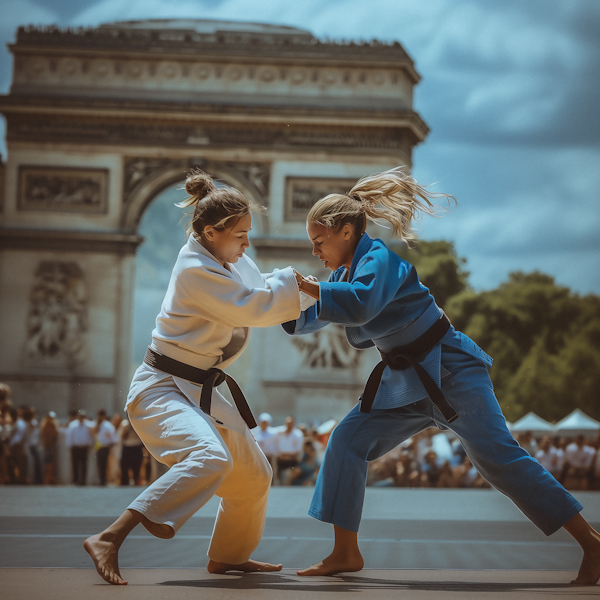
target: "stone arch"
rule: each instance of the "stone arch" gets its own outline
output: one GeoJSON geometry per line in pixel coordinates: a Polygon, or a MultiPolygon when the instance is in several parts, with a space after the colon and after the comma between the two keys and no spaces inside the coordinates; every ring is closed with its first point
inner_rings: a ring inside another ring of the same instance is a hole
{"type": "MultiPolygon", "coordinates": [[[[270,168],[266,165],[256,165],[240,164],[241,168],[246,169],[250,166],[263,169],[263,182],[265,178],[264,169],[267,169],[266,180],[262,192],[254,182],[234,164],[227,164],[205,161],[178,161],[139,158],[126,160],[124,179],[124,206],[121,219],[121,228],[132,233],[137,230],[142,217],[149,204],[166,188],[184,179],[187,172],[194,167],[200,167],[216,179],[241,191],[252,202],[258,205],[267,206],[268,182],[270,168]]],[[[265,214],[255,212],[253,220],[255,235],[262,237],[268,233],[268,220],[265,214]]]]}

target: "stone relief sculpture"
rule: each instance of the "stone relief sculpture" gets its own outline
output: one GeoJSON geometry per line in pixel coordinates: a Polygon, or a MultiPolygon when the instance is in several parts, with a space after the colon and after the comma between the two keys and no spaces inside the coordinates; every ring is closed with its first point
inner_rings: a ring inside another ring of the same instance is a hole
{"type": "Polygon", "coordinates": [[[342,179],[326,178],[286,177],[285,190],[285,218],[289,221],[304,221],[309,210],[319,199],[329,194],[336,193],[345,193],[354,185],[355,181],[342,179]]]}
{"type": "Polygon", "coordinates": [[[264,199],[268,199],[270,176],[270,165],[262,163],[229,163],[230,166],[244,175],[256,188],[264,199]]]}
{"type": "Polygon", "coordinates": [[[87,170],[83,169],[47,168],[39,167],[19,167],[19,199],[18,206],[20,210],[40,210],[101,213],[106,211],[107,207],[106,195],[108,171],[100,169],[87,170]]]}
{"type": "Polygon", "coordinates": [[[27,323],[26,355],[28,359],[36,361],[51,359],[65,359],[68,363],[79,362],[85,358],[85,343],[84,334],[87,329],[87,292],[83,272],[76,262],[41,261],[35,273],[35,280],[30,295],[30,304],[27,323]]]}
{"type": "Polygon", "coordinates": [[[210,173],[221,169],[226,170],[235,175],[240,180],[246,179],[260,194],[265,204],[268,200],[270,177],[270,163],[252,163],[234,162],[220,163],[201,158],[192,158],[187,161],[141,157],[126,158],[124,165],[124,179],[123,184],[124,200],[125,204],[135,188],[148,177],[158,170],[174,167],[181,168],[181,177],[183,181],[185,171],[194,167],[198,167],[210,173]]]}
{"type": "Polygon", "coordinates": [[[172,162],[168,159],[155,159],[142,157],[127,160],[124,169],[124,190],[125,194],[129,193],[144,179],[154,171],[169,165],[172,162]]]}
{"type": "Polygon", "coordinates": [[[357,367],[360,359],[359,352],[348,344],[343,326],[331,323],[326,329],[322,329],[312,334],[299,337],[292,337],[292,343],[304,353],[303,365],[313,368],[336,369],[349,369],[357,367]]]}

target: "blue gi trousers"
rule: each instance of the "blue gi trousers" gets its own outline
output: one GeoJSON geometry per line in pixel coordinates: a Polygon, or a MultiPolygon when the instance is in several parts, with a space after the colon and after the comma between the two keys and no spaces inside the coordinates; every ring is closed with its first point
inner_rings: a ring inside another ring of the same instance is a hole
{"type": "Polygon", "coordinates": [[[458,436],[472,463],[489,483],[512,500],[521,511],[548,536],[553,533],[582,510],[582,505],[547,471],[519,445],[507,429],[506,422],[494,394],[490,378],[474,381],[470,387],[458,389],[442,384],[442,390],[460,417],[450,425],[428,398],[400,408],[381,410],[373,409],[370,414],[361,413],[357,404],[335,429],[329,441],[317,482],[309,514],[318,519],[351,531],[358,531],[363,505],[368,463],[391,450],[410,437],[428,427],[439,425],[449,428],[458,436]]]}

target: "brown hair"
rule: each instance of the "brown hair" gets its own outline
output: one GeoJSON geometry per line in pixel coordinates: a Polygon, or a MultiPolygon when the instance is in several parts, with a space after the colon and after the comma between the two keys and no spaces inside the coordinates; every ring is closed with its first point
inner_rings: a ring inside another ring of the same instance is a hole
{"type": "Polygon", "coordinates": [[[256,210],[260,210],[264,208],[253,204],[238,190],[232,187],[217,187],[211,176],[199,169],[194,169],[186,176],[185,189],[190,197],[176,205],[182,208],[194,205],[194,210],[191,222],[186,229],[188,235],[192,231],[200,238],[205,228],[208,224],[218,230],[225,230],[227,221],[235,217],[240,218],[256,210]]]}
{"type": "Polygon", "coordinates": [[[419,219],[421,213],[435,216],[438,207],[430,201],[437,198],[445,198],[448,202],[457,200],[452,196],[442,193],[431,193],[417,183],[415,179],[402,171],[402,167],[397,167],[387,171],[361,178],[347,194],[331,194],[319,200],[309,211],[306,221],[330,227],[338,227],[350,222],[359,236],[366,230],[367,220],[378,223],[383,219],[390,223],[397,238],[409,242],[417,238],[411,226],[411,221],[419,219]]]}

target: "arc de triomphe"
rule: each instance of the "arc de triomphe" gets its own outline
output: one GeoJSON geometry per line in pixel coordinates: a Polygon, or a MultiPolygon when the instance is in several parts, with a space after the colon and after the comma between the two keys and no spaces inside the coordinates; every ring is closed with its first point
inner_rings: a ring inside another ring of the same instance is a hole
{"type": "MultiPolygon", "coordinates": [[[[0,112],[6,117],[8,158],[0,170],[0,379],[11,385],[17,404],[31,404],[43,413],[53,408],[61,417],[71,408],[121,410],[131,375],[131,332],[135,251],[142,240],[137,231],[143,213],[160,191],[182,180],[189,167],[198,166],[268,207],[266,215],[255,219],[252,255],[264,271],[290,264],[321,277],[326,276],[310,253],[303,219],[309,206],[326,192],[347,190],[359,176],[399,165],[411,165],[411,149],[425,138],[427,127],[412,107],[412,89],[419,79],[412,62],[399,43],[335,43],[315,39],[309,32],[293,28],[247,23],[172,20],[113,23],[89,30],[21,27],[11,47],[15,65],[10,93],[0,98],[0,112]]],[[[316,336],[289,339],[279,328],[254,331],[251,346],[230,372],[239,378],[255,409],[310,420],[341,416],[353,404],[375,357],[349,349],[340,330],[333,327],[316,336]]]]}

